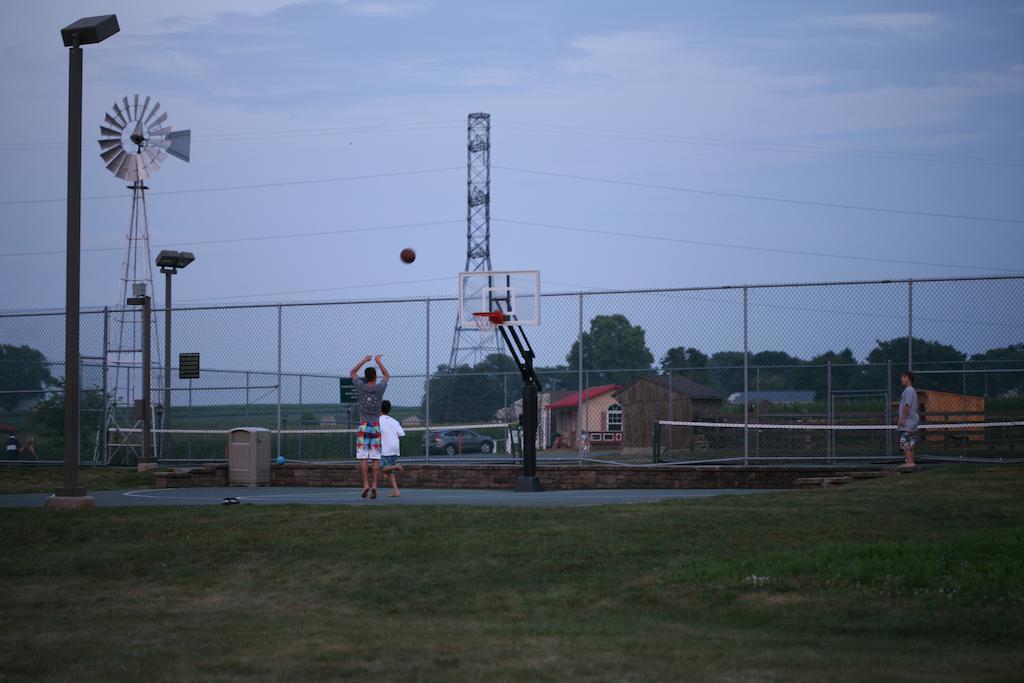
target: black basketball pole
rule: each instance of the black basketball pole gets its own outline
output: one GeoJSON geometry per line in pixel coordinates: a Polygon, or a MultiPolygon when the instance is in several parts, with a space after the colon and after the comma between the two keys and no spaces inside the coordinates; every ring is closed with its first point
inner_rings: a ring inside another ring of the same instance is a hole
{"type": "Polygon", "coordinates": [[[542,387],[533,365],[534,353],[524,332],[520,327],[499,325],[498,328],[512,356],[520,370],[523,381],[523,412],[519,420],[523,430],[523,471],[516,484],[515,492],[538,492],[543,490],[537,475],[536,464],[536,438],[538,426],[538,394],[542,387]]]}

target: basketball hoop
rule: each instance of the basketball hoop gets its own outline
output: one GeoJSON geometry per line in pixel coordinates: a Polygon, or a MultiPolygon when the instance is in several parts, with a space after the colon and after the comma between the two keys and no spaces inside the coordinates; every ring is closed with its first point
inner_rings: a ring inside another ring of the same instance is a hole
{"type": "Polygon", "coordinates": [[[503,312],[499,310],[473,313],[474,322],[479,330],[484,331],[490,331],[505,321],[505,316],[503,312]]]}

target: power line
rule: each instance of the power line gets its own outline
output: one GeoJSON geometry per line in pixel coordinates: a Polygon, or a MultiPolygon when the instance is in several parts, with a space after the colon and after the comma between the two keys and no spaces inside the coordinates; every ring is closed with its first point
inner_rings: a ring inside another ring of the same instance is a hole
{"type": "MultiPolygon", "coordinates": [[[[149,196],[160,195],[174,195],[271,188],[278,187],[318,184],[393,177],[436,173],[460,170],[464,170],[463,166],[451,167],[351,176],[329,178],[288,181],[230,186],[149,192],[149,196]]],[[[66,198],[52,198],[45,199],[0,201],[0,205],[19,205],[66,202],[66,198]]],[[[83,200],[92,199],[124,199],[124,194],[116,195],[97,195],[81,197],[83,200]]]]}
{"type": "Polygon", "coordinates": [[[543,228],[573,232],[675,243],[692,244],[692,245],[794,255],[830,258],[909,265],[1020,273],[1021,269],[916,261],[809,251],[704,241],[607,230],[584,228],[514,220],[492,217],[492,221],[508,223],[522,226],[543,228]]]}
{"type": "Polygon", "coordinates": [[[369,288],[406,285],[445,281],[450,281],[451,277],[424,279],[365,284],[328,288],[296,290],[240,295],[235,295],[197,299],[182,299],[177,303],[196,303],[213,302],[260,297],[288,296],[298,294],[322,293],[327,292],[369,288]]]}
{"type": "MultiPolygon", "coordinates": [[[[189,246],[199,246],[219,244],[286,239],[356,233],[373,232],[404,229],[418,227],[427,227],[450,224],[463,223],[464,219],[425,222],[358,228],[354,228],[298,233],[286,233],[282,234],[199,241],[189,241],[189,246]]],[[[52,255],[64,255],[66,250],[52,250],[46,251],[7,253],[0,253],[0,257],[18,257],[52,255]]],[[[82,249],[81,252],[118,252],[123,251],[123,247],[99,247],[82,249]]],[[[154,247],[162,248],[181,247],[180,243],[173,244],[155,244],[154,247]]]]}
{"type": "Polygon", "coordinates": [[[601,183],[713,196],[826,208],[852,210],[901,215],[905,215],[1011,224],[1024,224],[1024,219],[1017,219],[921,211],[886,208],[774,197],[761,195],[706,190],[676,186],[659,185],[614,179],[585,176],[494,165],[492,168],[520,173],[601,183]]]}
{"type": "MultiPolygon", "coordinates": [[[[461,123],[456,120],[398,124],[370,124],[354,126],[323,128],[310,128],[270,131],[214,133],[194,135],[192,140],[215,141],[265,140],[271,139],[334,135],[349,133],[370,133],[416,131],[448,127],[461,123]]],[[[28,142],[26,143],[0,143],[0,151],[13,151],[39,149],[66,149],[66,142],[28,142]]],[[[86,147],[95,144],[95,141],[84,141],[81,146],[86,147]]]]}
{"type": "Polygon", "coordinates": [[[684,136],[652,132],[630,131],[505,120],[503,127],[530,132],[545,132],[603,138],[702,145],[763,151],[790,152],[925,162],[1020,167],[1024,167],[1024,160],[1019,159],[886,151],[879,150],[842,148],[767,142],[755,140],[684,136]]]}

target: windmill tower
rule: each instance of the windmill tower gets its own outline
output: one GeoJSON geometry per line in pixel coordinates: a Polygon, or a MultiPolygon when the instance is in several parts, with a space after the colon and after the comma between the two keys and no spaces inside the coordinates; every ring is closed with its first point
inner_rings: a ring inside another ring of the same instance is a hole
{"type": "MultiPolygon", "coordinates": [[[[159,164],[170,155],[189,162],[190,130],[173,132],[157,101],[151,108],[149,95],[141,102],[137,93],[131,102],[125,97],[105,114],[99,144],[104,164],[115,176],[130,183],[131,201],[125,250],[120,271],[119,297],[108,324],[104,363],[108,373],[108,384],[111,388],[106,407],[105,426],[97,445],[96,459],[105,462],[131,462],[139,457],[142,445],[141,418],[135,411],[136,400],[142,399],[143,374],[142,349],[144,325],[151,325],[151,339],[156,340],[155,357],[160,357],[154,317],[147,322],[140,307],[126,307],[129,296],[153,295],[152,265],[145,194],[148,187],[143,182],[159,169],[159,164]]],[[[156,403],[150,400],[150,424],[158,424],[156,403]]],[[[153,386],[163,385],[159,379],[153,386]]]]}
{"type": "MultiPolygon", "coordinates": [[[[490,271],[491,265],[489,241],[490,237],[490,115],[486,113],[473,113],[468,115],[467,166],[467,251],[465,272],[490,271]]],[[[483,335],[477,327],[461,327],[457,318],[448,369],[452,370],[461,365],[472,365],[482,361],[487,355],[503,352],[495,332],[483,335]]]]}

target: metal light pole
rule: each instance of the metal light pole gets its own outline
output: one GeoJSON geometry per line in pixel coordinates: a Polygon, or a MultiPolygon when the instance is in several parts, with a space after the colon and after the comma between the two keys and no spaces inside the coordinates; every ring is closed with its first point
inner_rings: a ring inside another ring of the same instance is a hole
{"type": "MultiPolygon", "coordinates": [[[[182,252],[163,250],[157,255],[156,264],[165,276],[165,314],[164,329],[165,333],[164,356],[164,396],[162,416],[162,429],[166,430],[171,428],[171,320],[172,296],[172,277],[180,268],[184,268],[196,259],[191,252],[182,252]]],[[[170,435],[164,431],[162,436],[160,453],[165,454],[169,453],[170,435]]]]}
{"type": "Polygon", "coordinates": [[[69,48],[68,157],[66,279],[64,421],[64,487],[58,488],[45,505],[61,507],[92,507],[93,501],[79,481],[80,437],[80,365],[79,352],[81,209],[81,146],[83,67],[82,45],[99,43],[120,30],[115,15],[82,18],[61,30],[64,45],[69,48]]]}

